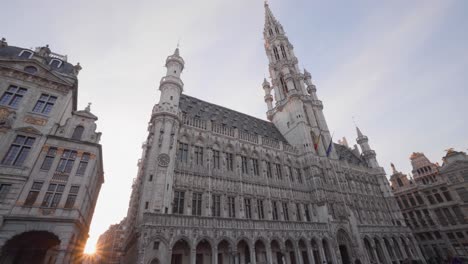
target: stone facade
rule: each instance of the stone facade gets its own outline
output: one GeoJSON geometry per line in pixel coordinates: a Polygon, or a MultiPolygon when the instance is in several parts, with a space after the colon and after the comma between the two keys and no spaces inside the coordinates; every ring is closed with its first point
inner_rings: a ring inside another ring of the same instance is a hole
{"type": "Polygon", "coordinates": [[[96,116],[91,113],[89,106],[84,110],[77,111],[78,73],[81,68],[79,64],[74,66],[67,62],[67,57],[53,53],[47,46],[32,50],[11,46],[3,39],[0,43],[0,208],[0,263],[74,263],[83,250],[100,187],[103,182],[102,151],[99,143],[101,134],[96,131],[96,116]]]}
{"type": "Polygon", "coordinates": [[[468,256],[468,205],[467,201],[468,185],[468,158],[465,153],[449,150],[442,166],[432,163],[423,153],[413,153],[411,157],[414,178],[408,180],[408,176],[396,170],[392,163],[393,173],[390,179],[392,184],[392,189],[407,225],[411,228],[425,256],[438,260],[447,259],[453,256],[468,256]]]}
{"type": "Polygon", "coordinates": [[[126,219],[123,219],[120,223],[112,225],[99,237],[96,247],[96,254],[99,260],[97,263],[102,264],[117,264],[121,263],[121,258],[123,251],[123,247],[124,237],[126,226],[125,227],[126,219]]]}
{"type": "Polygon", "coordinates": [[[310,73],[300,71],[297,58],[281,24],[274,18],[269,6],[265,4],[265,48],[269,61],[271,83],[264,79],[263,86],[268,111],[266,116],[271,122],[262,120],[183,94],[184,84],[180,77],[185,64],[178,50],[166,59],[167,75],[160,80],[160,102],[154,106],[148,128],[148,135],[138,167],[138,173],[133,183],[127,221],[124,263],[154,264],[159,263],[217,263],[221,264],[272,263],[337,263],[395,263],[408,259],[424,261],[414,238],[404,221],[392,193],[384,171],[378,164],[375,151],[371,149],[368,138],[358,129],[357,142],[362,149],[331,143],[332,137],[323,114],[323,104],[318,98],[310,73]]]}

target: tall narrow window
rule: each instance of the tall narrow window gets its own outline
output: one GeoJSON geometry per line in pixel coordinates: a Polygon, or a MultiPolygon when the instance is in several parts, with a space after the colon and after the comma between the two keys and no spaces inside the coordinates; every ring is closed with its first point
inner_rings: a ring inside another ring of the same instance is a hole
{"type": "Polygon", "coordinates": [[[275,30],[277,34],[280,34],[278,27],[275,27],[275,30]]]}
{"type": "Polygon", "coordinates": [[[233,171],[233,154],[231,153],[225,153],[226,157],[226,167],[228,171],[233,171]]]}
{"type": "Polygon", "coordinates": [[[219,195],[213,195],[212,198],[213,202],[212,209],[212,216],[216,217],[220,217],[221,215],[221,196],[219,195]]]}
{"type": "Polygon", "coordinates": [[[77,172],[76,170],[76,175],[84,175],[86,171],[86,169],[88,165],[90,157],[90,154],[88,153],[83,153],[79,164],[78,167],[77,172]]]}
{"type": "Polygon", "coordinates": [[[203,147],[197,146],[195,146],[195,159],[196,165],[203,165],[203,147]]]}
{"type": "Polygon", "coordinates": [[[278,212],[277,203],[276,201],[272,201],[272,214],[273,220],[278,220],[278,212]]]}
{"type": "Polygon", "coordinates": [[[302,221],[302,217],[301,213],[300,204],[298,203],[296,203],[296,213],[297,221],[302,221]]]}
{"type": "Polygon", "coordinates": [[[74,205],[79,191],[80,186],[76,185],[74,185],[70,187],[70,189],[69,194],[65,203],[65,206],[63,207],[70,209],[71,207],[72,209],[74,205]]]}
{"type": "Polygon", "coordinates": [[[72,169],[76,158],[77,152],[72,150],[64,150],[56,170],[58,172],[66,173],[70,173],[72,169]]]}
{"type": "Polygon", "coordinates": [[[0,104],[3,105],[10,106],[15,108],[18,107],[18,106],[26,92],[27,92],[27,89],[11,85],[7,89],[4,93],[0,99],[0,104]]]}
{"type": "Polygon", "coordinates": [[[299,183],[303,183],[302,175],[301,170],[302,169],[297,168],[296,170],[297,178],[299,183]]]}
{"type": "Polygon", "coordinates": [[[277,178],[280,179],[282,179],[282,172],[281,165],[279,164],[275,164],[277,178]]]}
{"type": "Polygon", "coordinates": [[[195,193],[194,191],[192,199],[192,215],[194,215],[201,216],[202,202],[202,193],[195,193]]]}
{"type": "Polygon", "coordinates": [[[273,49],[275,58],[278,62],[280,59],[277,47],[274,47],[273,49]]]}
{"type": "Polygon", "coordinates": [[[287,202],[283,202],[282,204],[283,210],[284,219],[285,221],[289,221],[289,217],[288,206],[287,202]]]}
{"type": "Polygon", "coordinates": [[[50,168],[55,158],[57,150],[58,149],[54,147],[50,147],[43,162],[41,166],[41,170],[43,170],[48,171],[50,168]]]}
{"type": "Polygon", "coordinates": [[[78,126],[76,126],[72,135],[72,139],[79,140],[81,140],[83,132],[84,132],[84,127],[80,125],[78,126]]]}
{"type": "Polygon", "coordinates": [[[270,28],[269,30],[270,36],[273,36],[273,30],[270,28]]]}
{"type": "Polygon", "coordinates": [[[252,159],[252,161],[253,171],[255,176],[259,176],[259,167],[258,160],[256,159],[252,159]]]}
{"type": "Polygon", "coordinates": [[[308,222],[312,221],[311,220],[310,212],[309,209],[308,204],[304,204],[304,209],[307,223],[308,222]]]}
{"type": "Polygon", "coordinates": [[[183,163],[188,163],[188,144],[182,143],[183,142],[179,142],[179,146],[177,154],[178,160],[179,161],[183,163]]]}
{"type": "Polygon", "coordinates": [[[57,99],[57,97],[56,96],[52,96],[48,94],[42,94],[36,103],[33,109],[33,112],[45,114],[49,114],[51,111],[57,99]]]}
{"type": "Polygon", "coordinates": [[[174,193],[173,210],[173,214],[183,214],[184,212],[184,208],[185,192],[181,191],[175,191],[174,193]]]}
{"type": "Polygon", "coordinates": [[[34,142],[35,142],[35,138],[18,135],[15,139],[2,161],[2,164],[6,165],[17,166],[22,166],[26,159],[31,149],[34,142]]]}
{"type": "Polygon", "coordinates": [[[282,45],[280,46],[283,58],[287,58],[287,57],[284,45],[282,45]]]}
{"type": "Polygon", "coordinates": [[[245,215],[246,219],[250,219],[252,218],[251,215],[251,199],[247,198],[244,199],[245,209],[245,215]]]}
{"type": "Polygon", "coordinates": [[[243,156],[241,156],[241,163],[242,173],[244,174],[248,174],[248,168],[247,157],[243,156]]]}
{"type": "Polygon", "coordinates": [[[288,88],[285,81],[283,77],[280,77],[280,81],[281,85],[284,95],[287,95],[288,91],[288,88]]]}
{"type": "Polygon", "coordinates": [[[220,152],[216,150],[213,150],[213,168],[218,169],[220,169],[220,152]]]}
{"type": "Polygon", "coordinates": [[[11,184],[0,184],[0,203],[1,203],[6,199],[7,195],[9,192],[11,188],[11,184]]]}
{"type": "Polygon", "coordinates": [[[44,199],[41,206],[44,207],[56,208],[61,200],[62,194],[65,188],[65,184],[50,184],[44,197],[44,199]]]}
{"type": "Polygon", "coordinates": [[[272,172],[271,163],[267,161],[266,164],[266,168],[267,176],[268,178],[272,178],[272,172]]]}
{"type": "Polygon", "coordinates": [[[235,197],[231,196],[229,197],[228,198],[228,209],[229,217],[234,218],[236,217],[235,206],[235,197]]]}
{"type": "Polygon", "coordinates": [[[34,182],[31,188],[30,192],[29,192],[24,204],[26,206],[32,206],[35,202],[43,185],[43,183],[41,182],[34,182]]]}
{"type": "Polygon", "coordinates": [[[257,205],[258,219],[264,219],[264,213],[263,200],[257,199],[257,205]]]}
{"type": "Polygon", "coordinates": [[[294,182],[294,177],[292,169],[290,166],[287,166],[288,170],[289,177],[291,182],[294,182]]]}

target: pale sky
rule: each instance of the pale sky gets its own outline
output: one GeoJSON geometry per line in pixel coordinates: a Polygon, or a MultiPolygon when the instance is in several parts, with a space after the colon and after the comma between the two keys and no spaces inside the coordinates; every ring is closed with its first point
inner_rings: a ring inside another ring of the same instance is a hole
{"type": "MultiPolygon", "coordinates": [[[[105,177],[91,227],[89,243],[94,244],[109,225],[119,222],[126,215],[132,180],[135,176],[152,107],[159,99],[158,82],[165,73],[164,61],[174,50],[179,40],[186,66],[182,78],[185,84],[184,93],[264,119],[266,110],[261,85],[264,77],[268,77],[268,63],[263,46],[264,13],[262,0],[199,0],[83,1],[17,1],[3,2],[0,37],[5,37],[10,45],[29,48],[49,44],[53,52],[67,55],[72,65],[79,61],[83,68],[79,76],[79,109],[92,102],[92,112],[99,116],[98,130],[102,132],[105,177]]],[[[350,145],[355,144],[356,133],[352,117],[368,137],[381,165],[389,172],[390,162],[394,162],[398,169],[406,173],[411,171],[409,156],[413,151],[424,152],[430,160],[439,162],[449,146],[466,152],[468,146],[466,115],[467,111],[468,25],[468,1],[459,0],[371,1],[352,1],[270,0],[270,7],[283,26],[294,47],[301,68],[306,67],[312,74],[319,98],[323,101],[325,114],[330,130],[335,131],[335,141],[345,135],[350,145]]]]}

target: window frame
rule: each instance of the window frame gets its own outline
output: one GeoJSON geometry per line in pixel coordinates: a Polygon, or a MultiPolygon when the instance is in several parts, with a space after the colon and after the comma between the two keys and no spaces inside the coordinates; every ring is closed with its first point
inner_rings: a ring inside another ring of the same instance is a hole
{"type": "Polygon", "coordinates": [[[33,113],[44,115],[48,115],[51,114],[54,107],[57,102],[58,98],[58,96],[53,95],[45,93],[41,93],[41,94],[37,100],[32,110],[33,113]]]}
{"type": "Polygon", "coordinates": [[[8,87],[4,92],[0,98],[0,105],[10,107],[16,109],[20,106],[19,105],[28,91],[28,89],[26,88],[11,84],[8,87]]]}
{"type": "Polygon", "coordinates": [[[19,167],[23,166],[27,159],[31,151],[36,140],[35,137],[18,134],[10,145],[2,160],[1,164],[9,166],[19,167]],[[23,138],[23,140],[20,139],[23,138]]]}

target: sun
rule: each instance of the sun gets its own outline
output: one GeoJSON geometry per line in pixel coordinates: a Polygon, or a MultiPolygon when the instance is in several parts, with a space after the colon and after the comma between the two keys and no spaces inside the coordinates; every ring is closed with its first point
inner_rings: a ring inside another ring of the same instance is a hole
{"type": "Polygon", "coordinates": [[[86,244],[84,251],[84,253],[88,255],[92,255],[96,253],[96,244],[90,241],[89,240],[86,244]]]}

